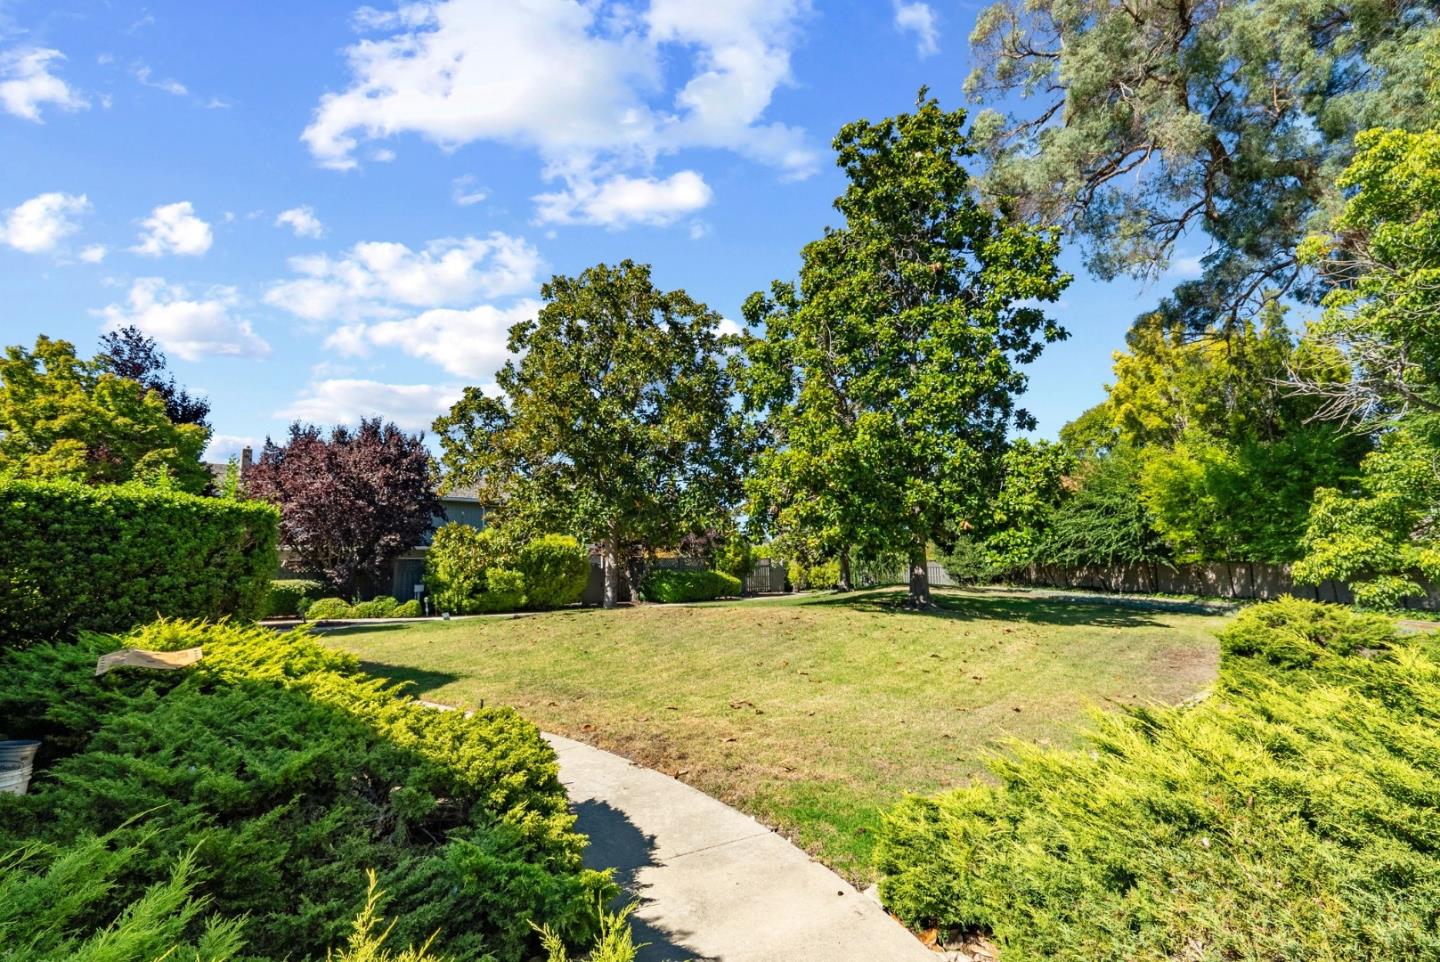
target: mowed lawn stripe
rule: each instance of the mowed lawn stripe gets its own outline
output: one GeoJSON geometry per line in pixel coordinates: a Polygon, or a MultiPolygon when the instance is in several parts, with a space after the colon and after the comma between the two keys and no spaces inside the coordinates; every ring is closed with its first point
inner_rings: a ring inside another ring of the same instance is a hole
{"type": "Polygon", "coordinates": [[[840,595],[823,594],[721,604],[568,611],[526,617],[352,629],[327,635],[329,643],[356,652],[376,675],[414,683],[417,695],[453,705],[510,704],[547,730],[585,741],[675,776],[775,826],[856,883],[869,881],[872,833],[881,809],[907,792],[929,792],[966,782],[981,773],[983,757],[1010,737],[1069,745],[1087,710],[1133,703],[1181,701],[1207,686],[1215,674],[1220,616],[1080,603],[999,590],[937,591],[940,612],[919,614],[900,609],[901,592],[883,590],[840,595]]]}

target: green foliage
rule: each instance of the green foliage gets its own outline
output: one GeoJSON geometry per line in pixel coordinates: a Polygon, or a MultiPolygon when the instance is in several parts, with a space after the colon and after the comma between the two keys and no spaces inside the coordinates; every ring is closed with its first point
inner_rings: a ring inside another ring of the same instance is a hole
{"type": "Polygon", "coordinates": [[[810,590],[826,590],[835,588],[839,585],[840,575],[840,564],[838,560],[822,561],[817,563],[807,564],[797,560],[793,560],[787,564],[787,577],[793,590],[801,591],[810,590]]]}
{"type": "Polygon", "coordinates": [[[1435,281],[1440,272],[1440,130],[1411,134],[1398,130],[1372,129],[1357,135],[1355,159],[1336,184],[1349,195],[1328,233],[1310,236],[1300,254],[1335,286],[1324,299],[1325,312],[1316,332],[1344,350],[1356,373],[1348,397],[1325,391],[1337,413],[1388,420],[1411,411],[1440,414],[1440,288],[1435,281]]]}
{"type": "Polygon", "coordinates": [[[397,599],[389,596],[380,596],[351,606],[349,617],[362,619],[367,618],[383,618],[391,616],[399,603],[397,599]]]}
{"type": "Polygon", "coordinates": [[[1046,540],[1055,510],[1065,496],[1064,479],[1076,469],[1076,457],[1063,446],[1044,441],[1034,442],[1021,438],[1012,444],[1002,457],[1002,481],[983,524],[987,534],[983,543],[988,557],[986,567],[1003,573],[1026,566],[1035,560],[1046,540]]]}
{"type": "Polygon", "coordinates": [[[600,548],[607,561],[606,605],[614,603],[619,570],[636,544],[655,550],[676,547],[685,534],[717,525],[738,498],[739,439],[731,406],[732,381],[719,314],[680,291],[664,292],[653,286],[649,267],[626,260],[615,267],[599,264],[574,277],[556,276],[541,287],[545,304],[535,318],[512,326],[508,346],[515,356],[495,377],[503,399],[472,388],[436,423],[448,475],[454,483],[476,484],[492,516],[531,531],[567,531],[600,548]]]}
{"type": "Polygon", "coordinates": [[[527,607],[540,610],[559,608],[578,603],[583,595],[589,576],[589,556],[584,546],[575,538],[565,535],[551,534],[532,539],[521,548],[516,559],[516,567],[522,578],[522,589],[527,607]]]}
{"type": "Polygon", "coordinates": [[[1142,460],[1131,448],[1120,446],[1082,464],[1077,475],[1078,489],[1061,504],[1052,517],[1050,530],[1040,553],[1040,561],[1063,565],[1082,565],[1095,564],[1109,566],[1171,564],[1172,553],[1157,534],[1155,522],[1142,497],[1142,460]]]}
{"type": "Polygon", "coordinates": [[[391,617],[398,618],[414,618],[422,616],[422,611],[421,602],[417,599],[412,599],[397,605],[391,613],[391,617]]]}
{"type": "MultiPolygon", "coordinates": [[[[1055,300],[1071,279],[1057,268],[1058,240],[1053,231],[1032,229],[977,201],[967,169],[971,150],[963,110],[945,111],[922,91],[914,113],[844,126],[833,144],[849,184],[835,203],[845,223],[804,248],[799,285],[775,282],[768,297],[757,292],[744,305],[747,323],[766,326],[764,339],[752,338],[747,349],[752,370],[745,378],[746,404],[774,444],[759,459],[749,490],[753,513],[786,540],[786,532],[818,531],[819,543],[793,554],[834,557],[853,545],[863,557],[904,550],[923,565],[927,542],[948,540],[964,519],[979,517],[996,483],[1009,427],[1032,428],[1033,419],[1013,403],[1027,382],[1020,368],[1065,333],[1034,304],[1055,300]]],[[[921,585],[911,602],[928,605],[928,589],[921,585]]]]}
{"type": "MultiPolygon", "coordinates": [[[[638,949],[650,944],[635,945],[628,919],[636,907],[634,903],[614,912],[606,911],[603,905],[599,907],[600,931],[593,950],[578,962],[633,962],[638,949]]],[[[546,925],[539,928],[542,936],[542,947],[546,952],[546,962],[571,962],[572,957],[569,953],[563,939],[546,925]]]]}
{"type": "Polygon", "coordinates": [[[1200,436],[1186,437],[1169,450],[1151,450],[1145,460],[1141,491],[1156,528],[1181,561],[1215,561],[1238,560],[1283,563],[1296,559],[1316,488],[1341,484],[1351,471],[1348,450],[1353,441],[1326,425],[1310,429],[1300,429],[1276,442],[1253,440],[1233,444],[1200,436]]]}
{"type": "Polygon", "coordinates": [[[438,610],[459,614],[500,610],[498,599],[480,600],[490,589],[488,574],[493,569],[508,568],[513,559],[515,547],[499,528],[491,526],[480,530],[456,521],[443,526],[436,532],[426,556],[425,583],[438,610]]]}
{"type": "Polygon", "coordinates": [[[740,579],[722,572],[673,569],[652,569],[641,584],[641,592],[646,601],[665,603],[706,601],[722,597],[732,597],[741,595],[742,585],[740,579]]]}
{"type": "Polygon", "coordinates": [[[426,584],[439,610],[462,614],[512,611],[527,607],[545,610],[579,602],[588,579],[589,565],[588,554],[578,540],[565,535],[544,535],[520,544],[504,529],[492,526],[481,530],[453,522],[439,529],[426,556],[426,584]]]}
{"type": "Polygon", "coordinates": [[[1305,280],[1295,265],[1296,244],[1338,194],[1336,178],[1352,156],[1355,132],[1379,124],[1424,130],[1440,121],[1440,32],[1430,0],[1254,0],[1217,4],[1117,4],[1104,0],[1000,0],[981,15],[972,34],[975,56],[968,92],[1016,111],[1005,118],[988,113],[976,120],[989,162],[985,181],[989,194],[1031,212],[1039,223],[1069,223],[1087,247],[1088,266],[1105,279],[1127,272],[1154,277],[1166,265],[1178,243],[1194,243],[1197,230],[1209,235],[1202,278],[1181,284],[1166,309],[1192,331],[1240,321],[1267,287],[1285,289],[1305,280]]]}
{"type": "Polygon", "coordinates": [[[110,372],[101,361],[79,360],[71,343],[41,336],[31,352],[19,346],[8,347],[0,361],[0,477],[73,481],[96,485],[169,477],[179,490],[199,494],[210,485],[211,475],[199,458],[209,439],[209,427],[171,422],[163,395],[110,372]]]}
{"type": "MultiPolygon", "coordinates": [[[[426,945],[455,960],[522,962],[540,948],[530,923],[548,924],[574,945],[594,935],[596,899],[614,891],[604,876],[581,867],[582,836],[576,835],[552,751],[533,726],[507,708],[484,708],[474,714],[434,711],[361,674],[354,657],[324,648],[301,631],[281,635],[259,627],[160,621],[124,637],[93,635],[0,654],[0,712],[11,736],[45,738],[46,758],[28,796],[0,796],[0,851],[31,851],[54,879],[49,892],[33,890],[39,873],[25,869],[30,895],[17,904],[54,907],[37,925],[79,945],[178,875],[189,889],[151,919],[167,919],[192,904],[192,919],[243,920],[246,959],[320,959],[352,929],[351,920],[374,900],[364,874],[372,868],[391,899],[390,945],[426,945]],[[184,671],[158,672],[123,668],[95,679],[95,658],[121,646],[170,651],[200,645],[205,658],[184,671]]],[[[181,926],[187,939],[200,938],[199,921],[181,926]]]]}
{"type": "Polygon", "coordinates": [[[86,836],[56,847],[25,845],[0,858],[0,954],[10,962],[151,962],[158,959],[174,959],[178,962],[223,962],[236,957],[243,944],[241,920],[204,917],[206,900],[193,894],[196,883],[195,860],[191,852],[178,858],[173,867],[139,892],[134,902],[110,912],[110,892],[120,881],[119,876],[142,856],[139,845],[115,848],[111,839],[86,836]]]}
{"type": "Polygon", "coordinates": [[[29,639],[57,637],[79,630],[123,630],[157,616],[253,619],[263,613],[277,558],[277,513],[267,505],[207,498],[135,485],[95,487],[73,482],[0,481],[0,622],[0,647],[29,639]]]}
{"type": "Polygon", "coordinates": [[[351,617],[352,605],[344,599],[336,597],[324,597],[311,602],[306,609],[305,618],[309,621],[338,620],[351,617]]]}
{"type": "Polygon", "coordinates": [[[1440,540],[1433,525],[1440,501],[1440,473],[1436,459],[1440,446],[1433,431],[1422,430],[1423,423],[1414,418],[1411,422],[1384,437],[1378,450],[1365,458],[1356,490],[1347,493],[1334,488],[1318,491],[1303,541],[1304,557],[1292,567],[1297,580],[1309,584],[1331,578],[1349,584],[1359,605],[1380,608],[1396,607],[1405,597],[1425,594],[1420,578],[1440,583],[1440,540]]]}
{"type": "Polygon", "coordinates": [[[757,560],[754,547],[747,539],[737,534],[725,541],[715,553],[715,568],[742,581],[754,572],[757,560]]]}
{"type": "Polygon", "coordinates": [[[1166,961],[1177,959],[1419,959],[1440,955],[1434,919],[1440,903],[1440,844],[1432,827],[1440,802],[1440,671],[1433,646],[1399,635],[1387,620],[1290,598],[1245,610],[1222,634],[1222,673],[1214,693],[1195,706],[1097,714],[1084,751],[1056,751],[1018,743],[990,765],[1000,783],[902,802],[886,819],[879,851],[882,897],[906,922],[989,931],[1006,959],[1166,961]]]}
{"type": "Polygon", "coordinates": [[[307,599],[310,603],[321,596],[324,586],[316,581],[301,579],[280,579],[271,581],[265,609],[265,617],[272,617],[295,615],[303,615],[307,599]]]}

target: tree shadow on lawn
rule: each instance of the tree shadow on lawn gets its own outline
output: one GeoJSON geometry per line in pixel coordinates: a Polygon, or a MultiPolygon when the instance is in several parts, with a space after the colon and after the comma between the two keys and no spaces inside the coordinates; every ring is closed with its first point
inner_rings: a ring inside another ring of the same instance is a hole
{"type": "MultiPolygon", "coordinates": [[[[586,866],[595,869],[612,869],[614,879],[622,890],[613,907],[617,909],[632,902],[641,903],[645,901],[643,889],[638,880],[639,870],[656,866],[654,838],[641,831],[622,811],[603,801],[591,799],[570,806],[577,817],[576,829],[589,839],[583,858],[586,866]]],[[[665,931],[646,920],[631,915],[630,922],[635,944],[647,943],[637,952],[636,962],[679,962],[696,958],[695,953],[685,948],[682,940],[691,933],[665,931]]]]}
{"type": "Polygon", "coordinates": [[[1090,603],[1032,596],[977,597],[971,594],[954,594],[941,590],[931,592],[935,608],[920,611],[906,606],[906,591],[902,588],[887,588],[836,594],[826,599],[811,601],[812,605],[846,607],[856,611],[925,617],[1023,621],[1053,625],[1113,627],[1168,627],[1154,618],[1158,611],[1103,603],[1090,603]]]}
{"type": "Polygon", "coordinates": [[[391,683],[405,683],[404,693],[417,696],[434,690],[459,680],[463,677],[453,673],[429,670],[408,666],[395,665],[379,662],[360,660],[360,669],[370,676],[386,680],[391,683]]]}

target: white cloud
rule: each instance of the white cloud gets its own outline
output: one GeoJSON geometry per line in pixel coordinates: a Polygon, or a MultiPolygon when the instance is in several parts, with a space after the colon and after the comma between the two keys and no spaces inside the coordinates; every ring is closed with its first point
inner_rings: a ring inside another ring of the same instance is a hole
{"type": "Polygon", "coordinates": [[[216,288],[195,299],[183,286],[170,284],[160,278],[138,278],[132,285],[125,305],[110,305],[97,313],[106,320],[106,329],[113,330],[132,324],[157,340],[164,349],[190,362],[213,356],[239,356],[260,357],[269,353],[270,346],[255,333],[249,321],[235,317],[231,312],[239,300],[233,288],[216,288]]]}
{"type": "Polygon", "coordinates": [[[452,181],[452,191],[451,196],[454,203],[461,206],[471,206],[483,202],[488,196],[488,191],[478,186],[475,177],[467,174],[456,178],[452,181]]]}
{"type": "Polygon", "coordinates": [[[249,436],[222,434],[212,434],[202,460],[215,463],[226,463],[233,457],[238,459],[245,446],[252,448],[253,455],[258,459],[264,440],[249,436]]]}
{"type": "Polygon", "coordinates": [[[186,86],[173,78],[153,79],[153,72],[151,68],[142,62],[138,62],[131,67],[131,73],[135,80],[143,86],[157,89],[174,96],[188,96],[189,92],[186,86]]]}
{"type": "Polygon", "coordinates": [[[71,195],[59,192],[48,192],[36,196],[5,212],[4,222],[0,224],[0,241],[23,252],[36,253],[53,251],[63,239],[79,229],[75,219],[86,212],[92,207],[85,195],[71,195]]]}
{"type": "Polygon", "coordinates": [[[15,49],[0,53],[0,107],[13,115],[38,123],[42,122],[40,108],[42,104],[50,104],[61,110],[72,111],[88,108],[88,101],[52,72],[52,65],[64,60],[64,55],[59,50],[33,47],[15,49]]]}
{"type": "Polygon", "coordinates": [[[684,170],[664,179],[618,175],[598,183],[576,178],[566,190],[537,196],[538,217],[541,222],[594,224],[614,228],[632,224],[665,225],[706,206],[711,201],[712,191],[701,175],[694,171],[684,170]]]}
{"type": "Polygon", "coordinates": [[[324,232],[324,228],[311,206],[303,205],[280,212],[275,221],[276,226],[289,226],[297,237],[320,238],[324,232]]]}
{"type": "Polygon", "coordinates": [[[371,324],[341,326],[327,338],[326,346],[347,355],[365,355],[374,347],[394,349],[436,364],[451,374],[489,381],[510,356],[507,346],[509,328],[516,323],[534,318],[541,306],[539,301],[526,299],[503,308],[486,304],[466,310],[443,308],[426,311],[417,316],[371,324]]]}
{"type": "Polygon", "coordinates": [[[265,295],[266,302],[310,320],[321,321],[400,317],[408,308],[464,305],[477,297],[499,297],[533,292],[542,260],[536,250],[524,240],[495,231],[484,238],[436,239],[417,252],[395,242],[361,242],[341,256],[316,255],[291,258],[290,265],[302,277],[274,284],[265,295]]]}
{"type": "Polygon", "coordinates": [[[1183,279],[1193,279],[1201,277],[1204,272],[1203,255],[1190,255],[1178,257],[1172,260],[1166,274],[1171,277],[1183,279]]]}
{"type": "Polygon", "coordinates": [[[79,252],[79,259],[84,262],[94,264],[99,263],[103,261],[108,252],[108,248],[102,244],[88,245],[79,252]]]}
{"type": "Polygon", "coordinates": [[[361,379],[330,379],[312,383],[302,396],[275,413],[275,417],[323,424],[354,424],[364,417],[381,416],[407,430],[427,431],[436,416],[446,411],[462,395],[463,389],[460,385],[393,384],[361,379]]]}
{"type": "Polygon", "coordinates": [[[931,56],[939,52],[939,34],[937,17],[933,9],[928,3],[917,0],[894,0],[894,23],[897,29],[914,34],[916,38],[917,52],[922,58],[931,56]]]}
{"type": "Polygon", "coordinates": [[[139,236],[139,243],[130,250],[148,256],[161,256],[165,254],[196,256],[203,254],[212,246],[213,236],[210,225],[195,214],[192,202],[184,201],[155,207],[151,215],[142,222],[143,231],[139,236]]]}
{"type": "Polygon", "coordinates": [[[354,20],[359,29],[386,34],[362,39],[346,51],[353,80],[347,90],[323,95],[302,138],[319,164],[336,169],[354,168],[361,143],[413,132],[447,149],[483,139],[537,149],[547,178],[563,180],[569,193],[632,171],[647,176],[657,156],[690,147],[728,149],[776,167],[789,176],[805,176],[814,171],[817,159],[802,130],[763,120],[777,87],[790,82],[790,52],[799,34],[795,24],[808,9],[808,0],[732,0],[704,5],[687,0],[652,0],[644,15],[576,0],[419,0],[389,14],[363,7],[354,20]],[[671,75],[682,78],[678,87],[666,82],[671,75]]]}

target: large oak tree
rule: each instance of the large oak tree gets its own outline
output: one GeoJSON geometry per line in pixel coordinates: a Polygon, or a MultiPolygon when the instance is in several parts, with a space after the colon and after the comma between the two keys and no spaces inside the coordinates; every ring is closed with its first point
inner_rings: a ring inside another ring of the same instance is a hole
{"type": "Polygon", "coordinates": [[[599,548],[605,566],[605,606],[618,602],[619,574],[634,550],[675,548],[686,534],[722,525],[738,496],[739,436],[731,406],[733,383],[718,314],[681,291],[662,292],[652,282],[649,267],[626,260],[613,267],[601,263],[574,277],[556,276],[542,287],[543,307],[534,319],[517,324],[510,331],[509,350],[518,356],[497,374],[498,397],[470,387],[447,415],[436,421],[448,483],[476,484],[487,507],[496,517],[534,529],[567,532],[599,548]]]}

